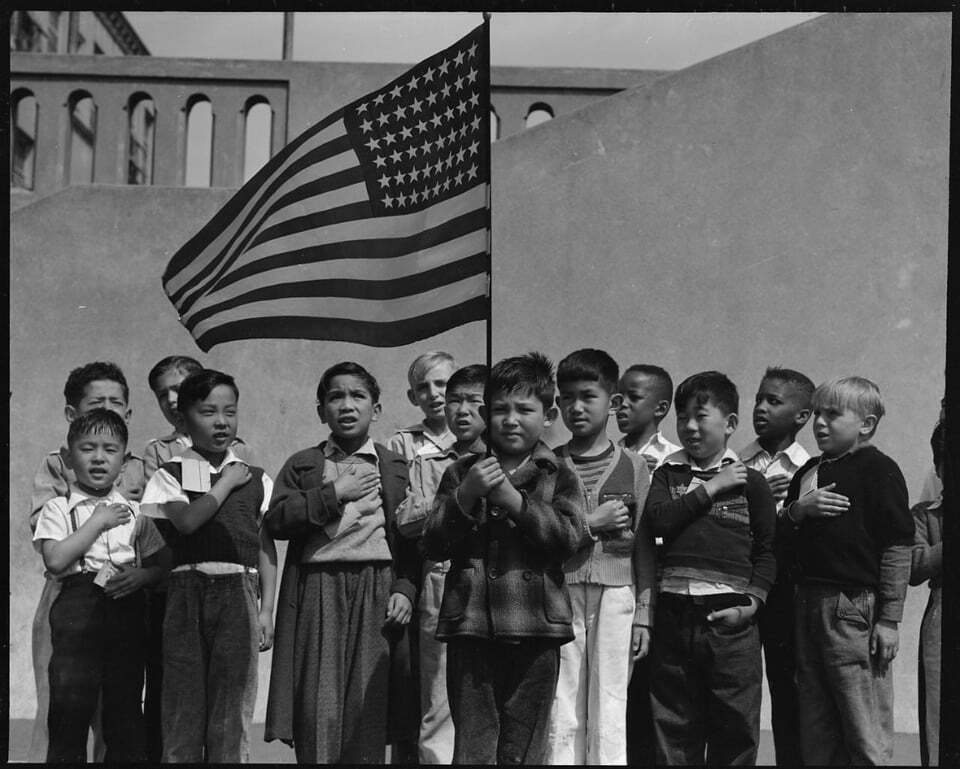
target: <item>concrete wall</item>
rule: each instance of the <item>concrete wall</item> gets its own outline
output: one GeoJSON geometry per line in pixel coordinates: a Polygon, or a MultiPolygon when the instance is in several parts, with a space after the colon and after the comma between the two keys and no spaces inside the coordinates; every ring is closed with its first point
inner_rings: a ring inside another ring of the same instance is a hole
{"type": "MultiPolygon", "coordinates": [[[[818,381],[839,374],[858,373],[878,381],[889,407],[876,442],[901,462],[914,500],[929,464],[928,438],[943,390],[950,45],[948,14],[827,16],[565,116],[494,145],[494,357],[539,348],[556,359],[579,346],[604,346],[624,365],[642,360],[662,364],[679,380],[698,369],[720,368],[740,386],[745,421],[731,445],[738,449],[750,440],[749,405],[762,371],[770,363],[797,367],[818,381]]],[[[484,356],[484,326],[476,323],[409,347],[386,350],[295,340],[254,340],[225,344],[202,356],[162,295],[160,276],[170,255],[226,201],[231,191],[96,186],[66,190],[17,210],[11,218],[10,573],[10,713],[31,718],[34,709],[29,626],[42,581],[40,562],[28,543],[26,515],[31,477],[42,456],[63,441],[62,384],[69,369],[92,359],[113,359],[124,368],[132,384],[132,447],[167,429],[146,385],[147,370],[162,356],[184,352],[237,375],[241,390],[240,432],[256,444],[270,473],[294,450],[317,441],[322,432],[313,407],[317,377],[333,361],[355,358],[381,379],[385,414],[374,434],[381,439],[417,414],[404,400],[406,364],[423,349],[447,348],[466,364],[484,356]]],[[[916,730],[915,659],[923,589],[911,591],[896,670],[898,731],[916,730]]],[[[270,659],[263,655],[257,718],[262,718],[270,659]]],[[[308,116],[289,117],[291,132],[303,129],[308,116]]],[[[330,84],[332,92],[351,98],[353,86],[330,84]]],[[[663,427],[675,439],[672,412],[663,427]]],[[[814,449],[808,428],[801,440],[814,449]]]]}

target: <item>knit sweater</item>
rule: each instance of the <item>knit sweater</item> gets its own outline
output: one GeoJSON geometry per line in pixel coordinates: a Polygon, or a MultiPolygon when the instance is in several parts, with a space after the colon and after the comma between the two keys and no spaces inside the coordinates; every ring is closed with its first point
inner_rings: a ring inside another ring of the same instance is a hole
{"type": "MultiPolygon", "coordinates": [[[[635,624],[650,625],[652,621],[651,604],[656,575],[653,536],[643,512],[650,484],[648,468],[641,456],[614,445],[609,461],[590,491],[581,480],[580,487],[584,516],[590,514],[603,500],[611,496],[631,495],[633,501],[627,504],[633,515],[632,525],[626,530],[614,533],[602,532],[594,534],[585,529],[578,551],[563,564],[567,583],[588,583],[612,586],[634,585],[636,589],[636,601],[635,624]]],[[[577,465],[566,446],[556,448],[555,452],[566,464],[576,471],[577,465]]]]}
{"type": "Polygon", "coordinates": [[[848,497],[851,507],[840,516],[804,518],[798,527],[788,515],[781,519],[778,535],[793,543],[798,564],[800,583],[832,584],[840,588],[874,588],[879,594],[879,618],[896,622],[901,619],[910,570],[911,550],[914,543],[914,521],[909,509],[906,484],[899,468],[895,462],[871,444],[833,460],[816,457],[807,462],[795,475],[784,503],[785,511],[800,497],[800,490],[810,483],[809,473],[815,472],[817,489],[835,483],[834,492],[848,497]]]}
{"type": "Polygon", "coordinates": [[[723,493],[711,500],[703,484],[688,490],[695,476],[707,480],[717,471],[699,471],[688,465],[668,462],[655,470],[647,498],[644,516],[648,518],[654,535],[665,538],[662,558],[663,578],[676,577],[727,584],[764,602],[776,576],[776,567],[773,546],[776,517],[774,499],[764,478],[758,471],[747,469],[747,483],[723,493]]]}

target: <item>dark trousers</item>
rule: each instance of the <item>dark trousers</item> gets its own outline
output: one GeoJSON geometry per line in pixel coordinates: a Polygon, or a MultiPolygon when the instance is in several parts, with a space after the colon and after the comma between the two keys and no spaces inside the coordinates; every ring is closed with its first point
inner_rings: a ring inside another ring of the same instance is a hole
{"type": "Polygon", "coordinates": [[[534,639],[511,644],[472,638],[458,638],[447,642],[447,681],[448,699],[455,729],[454,764],[541,764],[545,761],[549,720],[559,673],[559,645],[554,640],[534,639]]]}
{"type": "Polygon", "coordinates": [[[630,765],[653,766],[655,754],[654,745],[653,718],[650,697],[650,659],[649,655],[634,663],[631,679],[628,687],[626,712],[627,762],[630,765]]]}
{"type": "Polygon", "coordinates": [[[147,760],[153,763],[160,763],[162,756],[162,731],[161,708],[162,674],[163,670],[162,645],[163,622],[166,606],[166,590],[150,592],[147,597],[147,633],[145,665],[144,717],[146,730],[146,742],[147,760]]]}
{"type": "Polygon", "coordinates": [[[801,764],[799,732],[799,712],[797,700],[796,673],[796,651],[794,621],[795,587],[792,582],[778,582],[770,592],[766,603],[758,614],[758,624],[763,650],[771,702],[771,719],[777,766],[796,766],[801,764]]]}
{"type": "Polygon", "coordinates": [[[658,596],[651,661],[650,682],[656,744],[656,764],[661,765],[755,765],[757,753],[762,682],[759,632],[752,621],[735,628],[707,622],[705,618],[709,610],[701,598],[662,593],[658,596]]]}
{"type": "Polygon", "coordinates": [[[52,654],[49,666],[50,700],[48,715],[49,740],[47,762],[86,763],[88,733],[99,699],[102,694],[102,723],[107,763],[145,761],[144,730],[141,703],[144,676],[145,606],[142,590],[121,600],[108,598],[100,587],[93,584],[94,574],[82,574],[66,578],[50,610],[52,654]]]}

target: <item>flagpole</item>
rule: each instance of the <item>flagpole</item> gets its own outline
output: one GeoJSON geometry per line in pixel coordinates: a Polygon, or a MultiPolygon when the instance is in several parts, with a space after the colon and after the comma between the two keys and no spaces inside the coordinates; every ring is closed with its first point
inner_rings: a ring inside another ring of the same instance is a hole
{"type": "MultiPolygon", "coordinates": [[[[488,132],[487,173],[488,184],[487,189],[487,220],[489,269],[488,274],[487,309],[486,338],[486,361],[488,368],[492,368],[493,363],[492,342],[492,294],[493,279],[492,240],[492,140],[488,132]]],[[[490,51],[490,12],[483,12],[485,43],[488,58],[487,63],[488,93],[491,93],[489,80],[491,76],[490,51]]],[[[487,114],[488,128],[490,117],[490,105],[487,105],[487,114]]]]}

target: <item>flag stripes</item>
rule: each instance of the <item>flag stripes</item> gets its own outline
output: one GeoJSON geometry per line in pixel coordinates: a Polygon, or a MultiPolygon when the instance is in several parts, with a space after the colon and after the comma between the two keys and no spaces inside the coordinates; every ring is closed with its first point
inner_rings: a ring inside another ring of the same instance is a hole
{"type": "Polygon", "coordinates": [[[486,23],[449,48],[424,61],[385,86],[333,113],[285,146],[171,259],[163,276],[164,289],[202,349],[230,339],[287,337],[352,341],[379,346],[405,344],[487,316],[489,281],[489,41],[486,23]]]}

